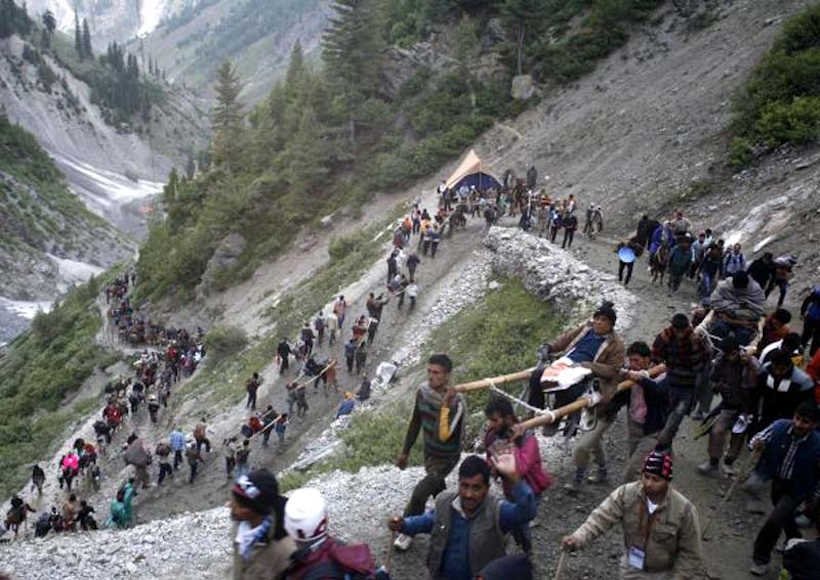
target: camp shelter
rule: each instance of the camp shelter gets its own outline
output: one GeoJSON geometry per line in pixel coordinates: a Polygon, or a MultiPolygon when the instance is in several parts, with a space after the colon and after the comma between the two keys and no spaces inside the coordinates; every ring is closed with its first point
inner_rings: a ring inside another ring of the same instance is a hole
{"type": "Polygon", "coordinates": [[[492,188],[501,189],[501,185],[497,178],[484,170],[482,162],[473,149],[471,149],[465,158],[454,172],[445,183],[448,188],[452,190],[457,190],[463,186],[471,187],[473,186],[479,191],[485,191],[492,188]]]}

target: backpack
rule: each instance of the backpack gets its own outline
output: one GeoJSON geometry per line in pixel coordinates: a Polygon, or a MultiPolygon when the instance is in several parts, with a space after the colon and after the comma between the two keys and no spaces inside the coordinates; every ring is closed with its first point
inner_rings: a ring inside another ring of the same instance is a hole
{"type": "Polygon", "coordinates": [[[237,463],[247,463],[249,457],[250,449],[248,448],[243,448],[236,451],[235,455],[237,463]]]}
{"type": "Polygon", "coordinates": [[[325,327],[325,322],[324,318],[318,317],[314,320],[314,324],[317,330],[323,330],[325,327]]]}
{"type": "Polygon", "coordinates": [[[320,559],[311,565],[309,570],[302,576],[302,580],[323,580],[331,578],[361,580],[376,578],[374,559],[367,544],[346,545],[338,542],[331,538],[327,538],[329,545],[320,559]]]}
{"type": "Polygon", "coordinates": [[[812,294],[810,300],[810,305],[806,313],[806,318],[815,321],[820,320],[820,286],[815,286],[812,294]]]}

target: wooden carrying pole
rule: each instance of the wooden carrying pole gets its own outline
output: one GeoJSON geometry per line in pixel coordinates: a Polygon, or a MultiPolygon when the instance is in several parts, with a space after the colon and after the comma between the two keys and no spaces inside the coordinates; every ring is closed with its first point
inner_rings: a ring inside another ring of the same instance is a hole
{"type": "Polygon", "coordinates": [[[520,380],[528,379],[536,367],[531,368],[505,375],[482,379],[457,385],[452,388],[458,392],[465,392],[482,389],[520,380]]]}
{"type": "MultiPolygon", "coordinates": [[[[544,414],[524,421],[519,424],[521,429],[529,429],[554,423],[566,416],[581,410],[589,406],[591,401],[588,397],[584,396],[571,403],[553,410],[545,410],[544,414]]],[[[616,393],[632,388],[636,383],[631,380],[625,380],[617,385],[616,389],[616,393]]],[[[654,377],[659,375],[666,371],[665,365],[658,365],[648,370],[650,376],[654,377]]]]}

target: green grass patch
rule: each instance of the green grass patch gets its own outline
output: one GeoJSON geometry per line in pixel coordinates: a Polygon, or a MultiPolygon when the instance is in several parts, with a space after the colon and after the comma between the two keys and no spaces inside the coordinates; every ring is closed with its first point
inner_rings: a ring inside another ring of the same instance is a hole
{"type": "MultiPolygon", "coordinates": [[[[555,313],[549,305],[527,292],[522,283],[516,279],[501,279],[502,285],[498,290],[491,291],[476,305],[463,311],[433,333],[430,352],[447,352],[454,362],[454,374],[456,382],[462,382],[509,373],[528,368],[534,364],[536,351],[539,345],[559,332],[566,321],[555,313]]],[[[483,409],[489,398],[489,390],[470,392],[467,397],[472,419],[468,426],[468,436],[476,436],[483,423],[483,409]]],[[[520,388],[508,386],[504,389],[517,395],[520,388]]]]}
{"type": "MultiPolygon", "coordinates": [[[[462,382],[521,370],[532,365],[538,345],[557,334],[562,328],[563,320],[555,314],[549,306],[527,292],[519,280],[504,279],[501,288],[490,292],[476,305],[462,311],[451,320],[434,331],[421,360],[435,352],[446,352],[454,360],[453,382],[462,382]]],[[[380,465],[394,461],[401,448],[412,408],[412,391],[408,390],[407,398],[370,412],[353,415],[349,428],[340,435],[346,447],[344,452],[336,455],[304,472],[290,472],[283,477],[282,486],[289,489],[303,485],[312,477],[338,469],[356,473],[361,467],[380,465]]],[[[467,434],[469,439],[479,434],[484,424],[483,409],[488,400],[489,390],[468,393],[468,405],[470,412],[467,434]]],[[[421,441],[417,441],[410,456],[410,465],[419,465],[423,462],[421,441]]]]}
{"type": "Polygon", "coordinates": [[[37,314],[30,330],[13,341],[7,355],[0,360],[0,495],[6,496],[26,481],[28,463],[47,454],[69,423],[93,408],[95,400],[83,401],[69,409],[64,406],[64,400],[79,390],[96,367],[105,368],[119,359],[116,355],[103,349],[96,344],[94,338],[101,325],[101,317],[94,301],[103,284],[102,279],[93,279],[86,284],[73,289],[60,304],[48,314],[37,314]]]}

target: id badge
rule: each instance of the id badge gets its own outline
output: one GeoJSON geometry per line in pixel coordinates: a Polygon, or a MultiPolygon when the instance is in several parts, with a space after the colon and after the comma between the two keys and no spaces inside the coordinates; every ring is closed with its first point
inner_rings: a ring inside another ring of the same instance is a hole
{"type": "Polygon", "coordinates": [[[628,555],[627,553],[629,567],[640,570],[644,570],[645,558],[645,551],[642,549],[633,546],[628,549],[628,555]]]}

